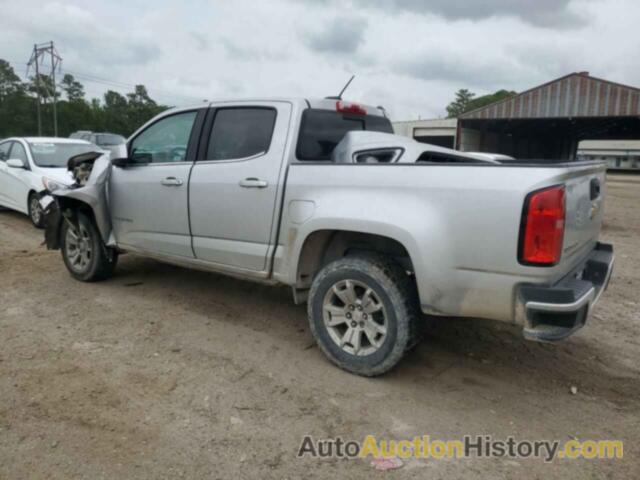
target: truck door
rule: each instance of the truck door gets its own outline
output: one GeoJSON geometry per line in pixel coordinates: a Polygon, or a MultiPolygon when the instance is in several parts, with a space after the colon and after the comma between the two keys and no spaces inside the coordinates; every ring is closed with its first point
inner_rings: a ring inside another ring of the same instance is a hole
{"type": "Polygon", "coordinates": [[[198,117],[198,110],[181,111],[161,118],[144,129],[131,140],[129,146],[129,162],[125,167],[113,167],[109,185],[110,208],[114,234],[118,244],[130,249],[173,256],[193,258],[189,225],[188,206],[188,180],[196,150],[197,124],[196,119],[204,116],[207,110],[203,109],[198,117]]]}
{"type": "Polygon", "coordinates": [[[269,247],[274,243],[275,235],[276,203],[291,114],[291,104],[287,102],[225,104],[212,108],[205,123],[203,139],[191,176],[189,203],[193,248],[197,259],[236,269],[260,272],[266,270],[269,247]]]}

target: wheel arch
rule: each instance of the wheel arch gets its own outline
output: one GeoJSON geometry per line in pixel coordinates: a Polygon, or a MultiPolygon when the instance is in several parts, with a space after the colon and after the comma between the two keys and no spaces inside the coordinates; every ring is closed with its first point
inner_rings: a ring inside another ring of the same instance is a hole
{"type": "Polygon", "coordinates": [[[58,209],[58,214],[50,216],[47,220],[45,237],[48,249],[60,249],[61,243],[62,225],[66,218],[73,222],[77,221],[76,216],[78,212],[84,213],[99,227],[93,208],[87,203],[74,198],[62,197],[56,197],[58,209]]]}
{"type": "Polygon", "coordinates": [[[32,195],[40,196],[41,193],[36,190],[33,186],[28,186],[27,194],[24,203],[26,211],[28,214],[30,206],[29,203],[32,195]]]}
{"type": "Polygon", "coordinates": [[[54,195],[63,214],[65,210],[74,212],[79,210],[88,213],[95,224],[105,245],[108,242],[112,229],[108,211],[103,197],[95,195],[93,191],[85,192],[82,189],[65,191],[65,193],[54,195]]]}
{"type": "Polygon", "coordinates": [[[372,252],[384,255],[392,259],[402,266],[405,271],[415,272],[413,260],[408,248],[398,239],[385,235],[364,231],[329,229],[319,229],[311,232],[301,242],[295,268],[295,281],[296,288],[304,289],[309,287],[315,276],[322,267],[335,260],[356,252],[372,252]]]}

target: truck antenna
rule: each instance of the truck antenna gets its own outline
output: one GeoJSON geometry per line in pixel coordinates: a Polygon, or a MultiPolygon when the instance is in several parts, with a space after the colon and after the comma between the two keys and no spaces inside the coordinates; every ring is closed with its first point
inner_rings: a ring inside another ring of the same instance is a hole
{"type": "Polygon", "coordinates": [[[327,99],[338,100],[342,100],[342,97],[344,93],[350,85],[354,79],[356,75],[352,75],[348,82],[346,84],[341,91],[338,96],[332,96],[326,97],[327,99]]]}

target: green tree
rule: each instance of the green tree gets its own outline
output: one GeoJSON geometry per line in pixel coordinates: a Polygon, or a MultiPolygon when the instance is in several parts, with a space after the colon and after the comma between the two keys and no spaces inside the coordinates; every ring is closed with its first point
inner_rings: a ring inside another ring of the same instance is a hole
{"type": "Polygon", "coordinates": [[[502,89],[494,93],[475,98],[467,104],[465,112],[471,111],[511,97],[517,95],[517,92],[513,91],[509,91],[502,89]]]}
{"type": "Polygon", "coordinates": [[[131,134],[135,126],[131,127],[130,111],[128,102],[126,97],[117,92],[109,90],[104,95],[104,103],[101,112],[102,130],[125,135],[131,134]]]}
{"type": "Polygon", "coordinates": [[[19,77],[15,73],[10,64],[4,60],[0,59],[0,103],[9,96],[24,92],[24,87],[21,82],[19,77]]]}
{"type": "Polygon", "coordinates": [[[54,86],[53,80],[50,76],[42,74],[38,74],[31,77],[27,88],[29,92],[35,95],[39,92],[42,100],[46,102],[53,99],[54,95],[56,96],[56,100],[60,96],[58,90],[54,86]]]}
{"type": "Polygon", "coordinates": [[[85,93],[83,85],[79,82],[75,80],[74,76],[70,74],[65,74],[61,82],[61,88],[65,93],[69,101],[79,101],[84,100],[85,93]]]}
{"type": "Polygon", "coordinates": [[[455,96],[455,100],[449,104],[446,108],[448,118],[456,118],[467,110],[468,105],[475,96],[475,94],[466,89],[461,89],[456,92],[455,96]]]}
{"type": "Polygon", "coordinates": [[[474,98],[476,94],[466,89],[460,89],[456,94],[456,99],[446,107],[447,113],[447,118],[456,118],[465,113],[505,99],[518,94],[514,91],[509,91],[502,89],[494,93],[474,98]]]}
{"type": "Polygon", "coordinates": [[[0,59],[0,138],[22,134],[22,132],[36,132],[35,107],[35,103],[27,94],[25,86],[15,72],[9,63],[4,60],[0,59]]]}
{"type": "Polygon", "coordinates": [[[165,109],[166,107],[158,105],[155,101],[151,99],[144,85],[136,85],[134,91],[134,92],[127,94],[129,122],[129,126],[132,131],[145,122],[165,109]]]}
{"type": "Polygon", "coordinates": [[[55,89],[51,77],[41,74],[37,78],[32,77],[26,82],[22,82],[8,62],[0,58],[0,138],[11,136],[32,136],[37,134],[36,98],[39,92],[42,100],[41,111],[43,135],[53,135],[52,108],[51,101],[56,94],[58,117],[59,135],[65,137],[76,130],[87,130],[117,133],[127,136],[150,119],[168,107],[157,103],[151,98],[144,85],[136,85],[133,92],[123,95],[114,91],[107,91],[102,101],[96,98],[86,101],[84,86],[70,74],[65,74],[59,85],[60,91],[55,89]]]}

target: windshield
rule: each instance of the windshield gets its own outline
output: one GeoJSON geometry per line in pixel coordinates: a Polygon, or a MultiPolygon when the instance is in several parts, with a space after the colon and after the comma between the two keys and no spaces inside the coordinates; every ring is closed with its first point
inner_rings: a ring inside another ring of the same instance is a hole
{"type": "Polygon", "coordinates": [[[123,136],[118,135],[114,134],[96,134],[96,144],[103,146],[111,146],[124,144],[126,140],[123,136]]]}
{"type": "Polygon", "coordinates": [[[44,168],[66,168],[69,158],[80,154],[98,150],[94,145],[82,143],[67,143],[45,142],[29,142],[29,144],[34,162],[38,166],[44,168]]]}
{"type": "Polygon", "coordinates": [[[314,161],[331,159],[331,155],[336,146],[344,137],[350,131],[364,130],[387,133],[393,133],[393,129],[389,120],[385,117],[370,115],[356,116],[329,110],[315,109],[306,109],[303,114],[297,149],[297,159],[302,160],[309,160],[314,161]]]}

